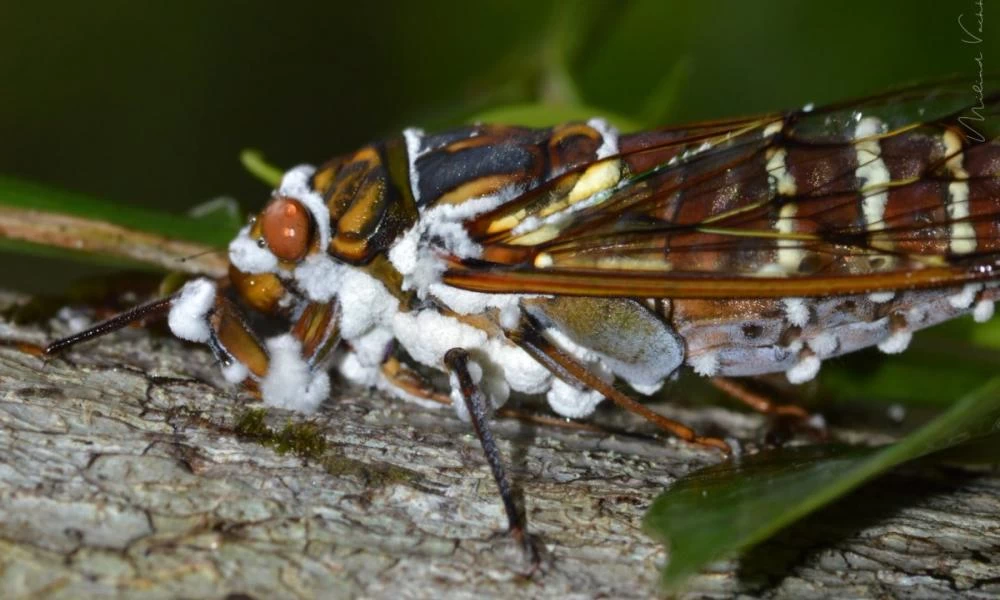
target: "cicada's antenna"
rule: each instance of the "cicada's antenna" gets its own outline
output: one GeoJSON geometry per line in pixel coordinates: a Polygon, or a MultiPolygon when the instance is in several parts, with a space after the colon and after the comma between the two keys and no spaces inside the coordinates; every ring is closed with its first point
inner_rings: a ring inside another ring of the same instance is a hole
{"type": "Polygon", "coordinates": [[[48,345],[44,350],[45,355],[53,355],[71,346],[109,333],[125,327],[134,322],[144,318],[151,317],[157,319],[166,318],[177,295],[172,295],[167,297],[154,300],[134,307],[126,311],[85,330],[55,341],[48,345]]]}
{"type": "Polygon", "coordinates": [[[177,261],[181,263],[200,258],[205,256],[227,252],[227,249],[223,248],[218,248],[214,249],[208,249],[204,251],[181,257],[177,258],[177,261]]]}

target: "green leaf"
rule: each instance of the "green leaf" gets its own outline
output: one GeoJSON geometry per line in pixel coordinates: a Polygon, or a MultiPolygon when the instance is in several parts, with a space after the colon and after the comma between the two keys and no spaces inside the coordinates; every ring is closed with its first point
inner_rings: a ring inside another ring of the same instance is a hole
{"type": "Polygon", "coordinates": [[[673,589],[710,562],[744,550],[766,539],[787,525],[844,495],[866,481],[902,463],[1000,431],[1000,377],[996,377],[961,399],[949,410],[917,431],[893,445],[877,448],[826,446],[787,449],[763,453],[699,471],[680,481],[656,500],[645,517],[644,525],[648,533],[670,544],[671,556],[664,573],[665,584],[673,589]]]}
{"type": "Polygon", "coordinates": [[[237,231],[230,226],[221,227],[216,219],[201,220],[180,215],[103,201],[84,195],[60,190],[0,175],[0,205],[48,213],[65,214],[116,225],[177,240],[194,242],[218,248],[225,247],[237,231]]]}
{"type": "Polygon", "coordinates": [[[246,170],[264,183],[272,187],[277,187],[280,183],[283,176],[283,171],[279,168],[269,163],[265,160],[262,152],[258,150],[249,148],[241,151],[240,156],[240,161],[246,170]]]}
{"type": "Polygon", "coordinates": [[[877,404],[896,403],[906,406],[946,407],[990,377],[1000,368],[1000,318],[982,324],[973,322],[971,318],[963,317],[917,333],[908,350],[900,355],[888,356],[870,348],[826,363],[819,377],[825,396],[836,403],[852,403],[877,404]],[[947,370],[948,377],[939,376],[943,369],[947,370]]]}

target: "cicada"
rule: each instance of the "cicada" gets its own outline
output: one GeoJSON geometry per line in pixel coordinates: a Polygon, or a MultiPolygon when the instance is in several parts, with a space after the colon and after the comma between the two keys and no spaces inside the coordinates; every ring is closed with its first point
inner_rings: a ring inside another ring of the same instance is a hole
{"type": "MultiPolygon", "coordinates": [[[[837,105],[623,134],[601,119],[540,129],[478,123],[437,134],[412,128],[320,165],[291,168],[266,205],[229,245],[230,272],[224,280],[195,279],[169,297],[146,304],[47,348],[52,353],[140,318],[164,316],[175,336],[210,347],[228,380],[256,392],[267,406],[313,412],[329,397],[331,368],[350,383],[378,388],[410,401],[429,402],[445,394],[481,440],[515,537],[527,540],[489,424],[491,412],[514,394],[542,395],[558,416],[585,418],[606,398],[688,441],[728,451],[728,444],[657,414],[622,389],[650,395],[685,367],[722,383],[729,378],[784,372],[793,384],[815,378],[823,360],[875,345],[887,354],[903,351],[915,331],[970,312],[978,322],[990,319],[1000,288],[1000,144],[996,124],[1000,95],[976,99],[964,83],[916,87],[837,105]],[[288,332],[263,340],[248,323],[247,310],[286,321],[288,332]],[[427,373],[448,376],[447,393],[427,373]]],[[[763,409],[780,412],[784,407],[764,402],[763,409]]]]}

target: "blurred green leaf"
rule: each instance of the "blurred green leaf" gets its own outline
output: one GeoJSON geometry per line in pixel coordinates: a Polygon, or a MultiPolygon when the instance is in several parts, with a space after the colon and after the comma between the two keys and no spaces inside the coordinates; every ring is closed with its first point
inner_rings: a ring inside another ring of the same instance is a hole
{"type": "Polygon", "coordinates": [[[995,319],[983,324],[973,322],[970,317],[964,317],[917,333],[908,351],[896,356],[887,356],[872,348],[827,362],[820,374],[819,379],[826,398],[839,403],[896,403],[906,406],[946,407],[996,373],[1000,365],[1000,319],[995,319]],[[940,376],[943,371],[947,371],[947,377],[940,376]]]}
{"type": "Polygon", "coordinates": [[[240,161],[246,170],[264,183],[272,187],[276,187],[280,184],[283,174],[282,170],[266,161],[261,151],[249,148],[241,151],[240,156],[240,161]]]}
{"type": "Polygon", "coordinates": [[[48,213],[64,214],[116,225],[139,231],[161,235],[168,238],[199,243],[215,247],[225,247],[237,231],[231,227],[220,227],[219,222],[213,219],[203,221],[186,216],[102,201],[85,195],[64,191],[0,175],[0,205],[48,213]]]}
{"type": "Polygon", "coordinates": [[[995,433],[1000,429],[1000,380],[999,376],[961,399],[948,411],[896,444],[880,448],[825,446],[786,449],[763,453],[699,471],[680,481],[657,499],[645,517],[644,526],[649,533],[670,545],[670,560],[664,572],[664,580],[669,587],[675,588],[708,563],[748,548],[766,539],[792,522],[846,494],[867,480],[904,462],[995,433]]]}

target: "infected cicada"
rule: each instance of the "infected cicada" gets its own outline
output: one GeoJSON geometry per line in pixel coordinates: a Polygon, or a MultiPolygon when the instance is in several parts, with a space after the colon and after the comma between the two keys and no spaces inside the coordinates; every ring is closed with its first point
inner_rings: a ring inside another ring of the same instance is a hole
{"type": "MultiPolygon", "coordinates": [[[[623,135],[601,119],[543,129],[477,124],[433,135],[414,128],[321,165],[290,169],[266,206],[229,245],[230,275],[221,281],[193,280],[171,297],[149,303],[47,348],[50,353],[144,317],[165,316],[175,336],[211,347],[227,380],[257,392],[266,405],[312,412],[328,397],[330,366],[349,382],[379,388],[406,399],[426,402],[443,397],[419,369],[449,374],[451,404],[474,426],[496,479],[514,536],[526,539],[489,426],[489,415],[513,393],[544,395],[555,414],[570,418],[587,417],[605,397],[690,442],[729,450],[724,441],[701,435],[650,410],[615,385],[622,382],[641,395],[653,393],[685,366],[728,387],[727,378],[784,372],[793,384],[813,379],[825,359],[875,345],[888,354],[904,351],[914,331],[970,312],[978,322],[990,319],[1000,288],[1000,142],[995,129],[1000,95],[976,101],[966,85],[942,85],[909,89],[850,103],[623,135]],[[285,319],[289,332],[262,341],[243,316],[246,309],[285,319]]],[[[748,399],[765,411],[803,414],[797,408],[748,399]]]]}

